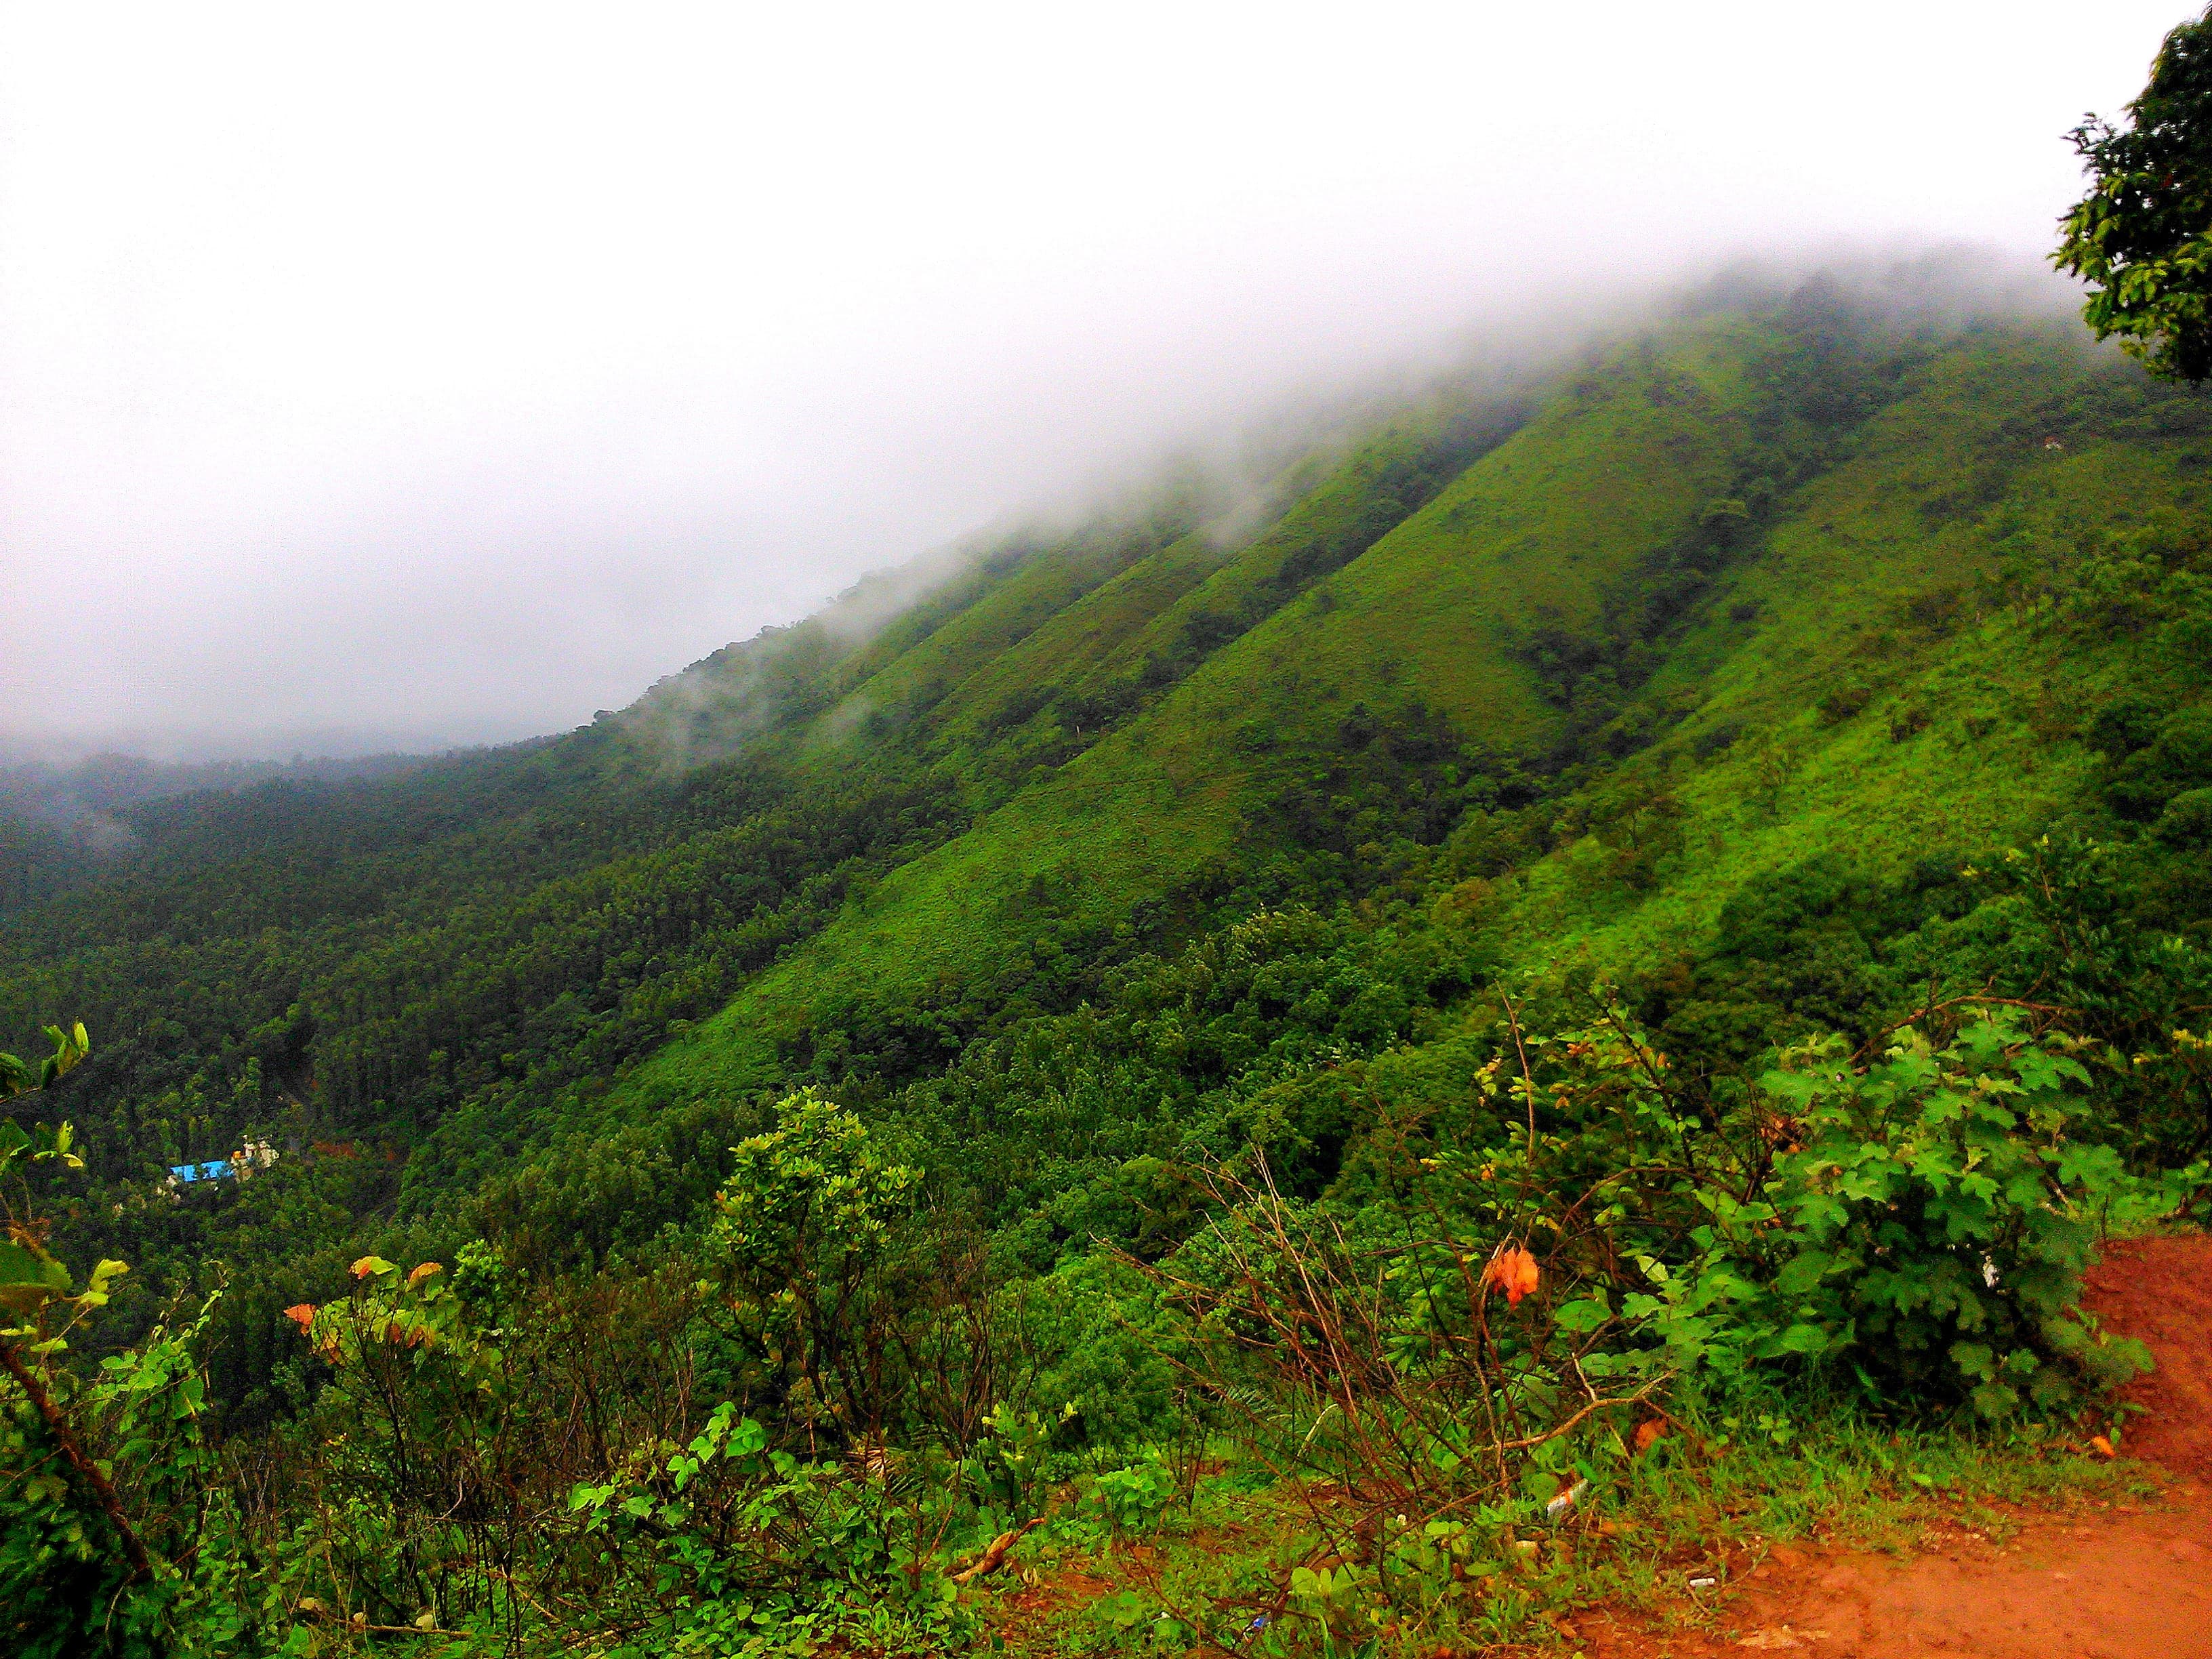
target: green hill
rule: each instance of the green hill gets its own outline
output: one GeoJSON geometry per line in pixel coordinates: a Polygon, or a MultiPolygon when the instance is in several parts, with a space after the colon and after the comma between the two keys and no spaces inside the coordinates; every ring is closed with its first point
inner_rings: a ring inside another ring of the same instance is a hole
{"type": "MultiPolygon", "coordinates": [[[[1558,997],[1604,976],[1700,1065],[1726,1071],[1802,1028],[1875,1029],[1937,988],[2048,988],[2050,973],[1959,872],[2049,833],[2089,835],[2185,863],[2203,856],[2155,790],[2115,806],[2117,772],[2172,748],[2166,795],[2198,783],[2191,649],[2212,430],[2197,399],[2156,386],[2055,325],[1939,322],[1816,280],[1788,296],[1704,308],[1631,332],[1547,375],[1452,378],[1242,493],[1187,477],[1084,523],[1011,532],[863,585],[811,621],[725,649],[577,733],[363,780],[289,780],[126,808],[139,850],[85,888],[15,910],[0,956],[0,1014],[11,1031],[82,1016],[98,1039],[70,1097],[110,1202],[80,1222],[106,1249],[151,1264],[139,1305],[221,1255],[253,1263],[227,1318],[260,1320],[368,1239],[449,1240],[496,1224],[586,1256],[694,1218],[734,1135],[800,1081],[907,1127],[925,1162],[959,1142],[927,1103],[1009,1043],[1048,1040],[1261,914],[1311,915],[1322,957],[1413,951],[1360,994],[1395,1012],[1358,1030],[1285,1002],[1238,1041],[1258,1054],[1304,1030],[1310,1069],[1434,1040],[1507,982],[1558,997]],[[163,1165],[222,1154],[259,1134],[295,1154],[256,1191],[184,1213],[148,1206],[163,1165]],[[1747,945],[1746,915],[1810,907],[1747,945]]],[[[1217,1058],[1142,1083],[1176,1125],[1162,1146],[1226,1153],[1255,1093],[1290,1085],[1217,1058]]],[[[2112,1030],[2151,1032],[2197,967],[2156,981],[2109,963],[2112,1030]]],[[[2139,924],[2201,947],[2203,921],[2189,879],[2161,874],[2139,924]]],[[[1120,1179],[1103,1150],[1033,1206],[1120,1179]]],[[[2179,1098],[2126,1111],[2179,1124],[2179,1098]]]]}
{"type": "Polygon", "coordinates": [[[458,1652],[1253,1651],[1290,1656],[1489,1650],[1594,1595],[1630,1595],[1735,1534],[1758,1544],[1923,1490],[2017,1492],[2101,1478],[2066,1456],[2132,1363],[2077,1307],[2099,1229],[2185,1218],[2212,1182],[2212,409],[2051,325],[1822,277],[1769,296],[1711,295],[1513,375],[1463,371],[1360,416],[1255,484],[1188,469],[1092,514],[1005,529],[866,581],[804,623],[726,647],[573,733],[413,763],[116,793],[98,846],[25,821],[0,832],[0,1042],[61,1027],[53,1085],[10,1099],[13,1120],[73,1120],[82,1170],[0,1127],[6,1290],[68,1346],[24,1346],[116,1474],[109,1505],[28,1395],[0,1386],[0,1598],[17,1640],[75,1652],[124,1601],[177,1651],[328,1652],[420,1638],[458,1652]],[[45,1252],[132,1264],[82,1303],[54,1298],[45,1252]],[[1018,1545],[1049,1575],[994,1597],[988,1571],[1018,1545]],[[168,1567],[141,1574],[114,1518],[127,1510],[168,1567]]]}
{"type": "MultiPolygon", "coordinates": [[[[1253,823],[1335,746],[1355,708],[1385,728],[1434,716],[1497,768],[1554,768],[1565,754],[1624,755],[1608,792],[1666,792],[1671,837],[1726,856],[1683,857],[1623,916],[1617,890],[1571,905],[1569,872],[1601,838],[1567,845],[1526,873],[1533,913],[1505,920],[1523,961],[1574,947],[1623,969],[1656,948],[1691,948],[1734,885],[1832,846],[1910,865],[1937,845],[1957,854],[2048,824],[2087,794],[2096,769],[2087,750],[2058,750],[2016,717],[2024,706],[2097,695],[2097,669],[2033,641],[2033,625],[1969,596],[1996,576],[2023,514],[2055,520],[2078,543],[2123,534],[2159,511],[2199,511],[2184,441],[2160,446],[2098,434],[2065,405],[2094,367],[2061,335],[1994,330],[1970,341],[1910,342],[1845,370],[1867,404],[1843,443],[1788,406],[1802,345],[1783,331],[1727,319],[1642,343],[1587,376],[1332,576],[1227,641],[1143,714],[1025,787],[960,836],[902,868],[709,1022],[669,1046],[627,1086],[653,1104],[772,1081],[779,1053],[865,962],[873,995],[953,1000],[1048,914],[1056,925],[1099,925],[1267,848],[1253,823]],[[1789,811],[1760,811],[1759,775],[1786,760],[1789,811]],[[1926,724],[1893,744],[1884,714],[1926,724]],[[1832,721],[1824,698],[1870,710],[1832,721]],[[1961,720],[1992,726],[1961,745],[1961,720]],[[1713,524],[1758,550],[1717,543],[1713,524]]],[[[1328,491],[1322,491],[1194,591],[1227,616],[1328,491]]],[[[1049,656],[1025,682],[1049,686],[1049,656]]]]}

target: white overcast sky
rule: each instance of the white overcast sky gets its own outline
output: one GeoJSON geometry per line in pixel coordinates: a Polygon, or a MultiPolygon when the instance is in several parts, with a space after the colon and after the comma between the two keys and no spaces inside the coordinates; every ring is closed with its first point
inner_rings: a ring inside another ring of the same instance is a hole
{"type": "Polygon", "coordinates": [[[2164,3],[1565,4],[1107,5],[0,5],[0,732],[206,751],[499,738],[572,726],[727,641],[800,614],[854,578],[1285,394],[1418,351],[1463,319],[1506,319],[1522,301],[1623,288],[1744,251],[1791,252],[1841,237],[2040,251],[2079,179],[2063,131],[2132,95],[2178,6],[2164,3]]]}

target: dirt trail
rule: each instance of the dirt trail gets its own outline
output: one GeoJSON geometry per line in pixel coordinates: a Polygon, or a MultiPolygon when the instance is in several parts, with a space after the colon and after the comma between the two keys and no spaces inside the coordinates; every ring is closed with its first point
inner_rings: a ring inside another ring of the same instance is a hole
{"type": "Polygon", "coordinates": [[[2201,1486],[2212,1485],[2212,1235],[2121,1243],[2109,1247],[2104,1261],[2088,1274],[2086,1304],[2113,1332],[2139,1338],[2151,1346],[2158,1368],[2128,1389],[2123,1398],[2146,1408],[2130,1417],[2123,1449],[2201,1486]]]}
{"type": "Polygon", "coordinates": [[[1590,1656],[1692,1656],[1790,1649],[1824,1659],[1905,1659],[1905,1656],[1944,1655],[1966,1659],[2212,1659],[2212,1237],[2117,1243],[2089,1278],[2087,1302],[2110,1330],[2147,1341],[2159,1364],[2125,1396],[2146,1409],[2130,1417],[2123,1449],[2159,1467],[2169,1479],[2161,1497],[2149,1504],[2118,1503],[2073,1516],[2032,1516],[2001,1547],[1971,1531],[1936,1534],[1927,1553],[1905,1561],[1869,1553],[1815,1557],[1778,1549],[1757,1570],[1717,1635],[1662,1637],[1587,1620],[1575,1634],[1590,1656]]]}

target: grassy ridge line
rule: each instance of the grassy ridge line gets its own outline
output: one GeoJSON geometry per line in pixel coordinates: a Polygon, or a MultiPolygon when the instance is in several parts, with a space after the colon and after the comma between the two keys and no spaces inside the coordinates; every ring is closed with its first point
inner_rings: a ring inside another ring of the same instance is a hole
{"type": "MultiPolygon", "coordinates": [[[[939,709],[939,739],[979,737],[983,719],[1009,695],[1042,682],[1076,690],[1114,678],[1170,643],[1192,609],[1189,599],[1225,607],[1278,575],[1291,558],[1341,531],[1361,513],[1376,475],[1435,443],[1449,412],[1434,405],[1401,421],[1359,447],[1242,549],[1224,551],[1219,524],[1183,536],[1108,576],[1035,628],[1013,635],[1006,614],[1033,616],[1033,595],[1059,574],[1042,562],[974,597],[865,678],[817,729],[808,758],[818,768],[854,747],[868,708],[893,706],[935,673],[963,672],[939,709]]],[[[1227,850],[1237,778],[1199,775],[1204,757],[1174,764],[1150,750],[1147,726],[1109,738],[1004,805],[974,833],[940,850],[926,882],[900,873],[849,904],[838,926],[852,951],[879,956],[897,939],[911,984],[955,970],[953,954],[928,949],[969,935],[1016,884],[1038,877],[1100,890],[1099,906],[1118,912],[1162,890],[1173,876],[1227,850]],[[1173,822],[1180,839],[1158,846],[1149,823],[1173,822]],[[1004,861],[1010,848],[1017,860],[1010,878],[1004,861]]],[[[815,997],[837,970],[811,971],[805,952],[760,975],[721,1016],[670,1043],[625,1082],[629,1093],[652,1107],[767,1085],[779,1074],[774,1040],[803,1024],[815,997]]],[[[1185,721],[1203,750],[1219,736],[1185,721]]]]}
{"type": "MultiPolygon", "coordinates": [[[[801,752],[807,761],[822,764],[844,751],[871,745],[870,714],[920,708],[926,714],[957,697],[962,689],[1097,587],[1159,553],[1153,537],[1141,530],[1126,534],[1079,535],[1024,562],[939,626],[884,660],[854,665],[866,677],[854,676],[837,703],[809,732],[801,752]]],[[[1171,544],[1180,547],[1192,540],[1187,534],[1171,544]]]]}
{"type": "Polygon", "coordinates": [[[1576,385],[1426,507],[1322,586],[1218,653],[1154,709],[978,823],[967,835],[897,871],[809,945],[753,981],[723,1012],[672,1041],[634,1073],[610,1104],[614,1113],[763,1085],[774,1076],[774,1041],[803,1024],[813,1002],[866,963],[870,985],[921,990],[977,964],[1006,943],[1008,900],[1041,878],[1091,915],[1120,914],[1224,853],[1269,764],[1223,740],[1231,724],[1260,715],[1291,734],[1317,737],[1361,699],[1396,702],[1416,691],[1481,738],[1507,747],[1532,748],[1553,736],[1559,719],[1508,648],[1511,620],[1540,606],[1581,618],[1595,611],[1602,583],[1686,527],[1724,477],[1741,435],[1744,358],[1768,337],[1759,325],[1727,321],[1683,331],[1650,360],[1630,354],[1576,385]]]}
{"type": "MultiPolygon", "coordinates": [[[[1194,622],[1205,615],[1250,622],[1276,610],[1309,579],[1299,574],[1299,562],[1348,535],[1355,535],[1396,474],[1454,447],[1455,428],[1473,428],[1459,440],[1477,451],[1504,440],[1519,420],[1512,402],[1452,394],[1398,419],[1360,445],[1298,496],[1279,519],[1226,557],[1197,569],[1198,580],[1123,637],[1078,685],[1081,690],[1109,676],[1136,671],[1149,655],[1172,655],[1194,622]]],[[[1033,661],[1012,665],[1030,672],[1047,671],[1054,658],[1041,651],[1033,661]]],[[[1288,487],[1279,479],[1262,494],[1272,497],[1288,487]]],[[[1231,532],[1218,526],[1214,536],[1224,538],[1231,532]]]]}
{"type": "Polygon", "coordinates": [[[1744,360],[1770,336],[1760,324],[1729,321],[1677,330],[1650,357],[1629,349],[1557,394],[1525,430],[1467,471],[1422,514],[1384,541],[1279,628],[1278,663],[1297,662],[1291,676],[1263,678],[1258,686],[1287,720],[1312,707],[1311,696],[1390,701],[1413,692],[1449,715],[1470,736],[1510,751],[1547,744],[1559,732],[1559,714],[1542,701],[1535,677],[1510,651],[1513,630],[1547,614],[1573,625],[1593,616],[1602,588],[1641,556],[1680,534],[1724,482],[1744,436],[1744,360]]]}
{"type": "MultiPolygon", "coordinates": [[[[1193,635],[1200,624],[1240,631],[1296,594],[1340,542],[1359,536],[1380,510],[1383,520],[1365,539],[1378,538],[1413,508],[1397,509],[1389,491],[1458,452],[1468,458],[1506,437],[1520,418],[1516,398],[1462,389],[1441,392],[1338,456],[1307,456],[1213,519],[1129,561],[1100,581],[1052,585],[1051,569],[1017,577],[947,626],[884,659],[811,733],[808,754],[818,763],[842,763],[864,748],[871,714],[919,706],[925,710],[931,753],[952,757],[974,772],[989,766],[1018,770],[1026,758],[1055,763],[1066,759],[1061,727],[1087,722],[1093,742],[1115,718],[1109,711],[1085,716],[1048,706],[1103,698],[1105,710],[1165,683],[1147,672],[1212,651],[1217,641],[1193,635]]],[[[1057,553],[1055,569],[1084,555],[1057,553]]]]}
{"type": "Polygon", "coordinates": [[[1134,562],[1046,620],[1017,645],[963,678],[945,700],[940,738],[961,732],[976,734],[1009,699],[1041,684],[1078,687],[1101,668],[1123,660],[1133,639],[1140,639],[1153,623],[1218,568],[1227,553],[1207,530],[1197,530],[1134,562]]]}

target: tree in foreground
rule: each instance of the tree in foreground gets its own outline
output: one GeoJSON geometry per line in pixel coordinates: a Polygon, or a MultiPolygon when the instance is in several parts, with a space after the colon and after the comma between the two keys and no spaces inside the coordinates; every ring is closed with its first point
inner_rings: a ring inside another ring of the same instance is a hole
{"type": "Polygon", "coordinates": [[[2197,383],[2212,374],[2212,11],[2170,32],[2154,61],[2148,82],[2118,125],[2092,114],[2070,136],[2090,178],[2089,190],[2064,217],[2054,264],[2093,285],[2083,315],[2100,339],[2119,336],[2125,349],[2159,377],[2197,383]]]}

